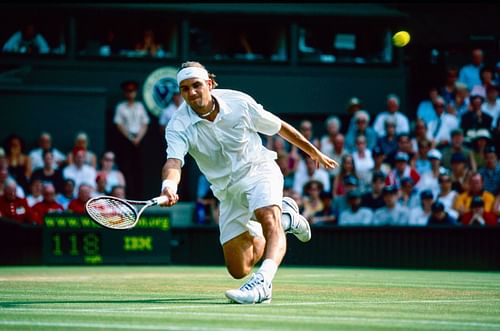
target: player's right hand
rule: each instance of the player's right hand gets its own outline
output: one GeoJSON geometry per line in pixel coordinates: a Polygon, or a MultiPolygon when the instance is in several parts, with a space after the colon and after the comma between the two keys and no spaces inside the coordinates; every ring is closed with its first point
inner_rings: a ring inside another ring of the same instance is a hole
{"type": "Polygon", "coordinates": [[[171,192],[172,191],[168,188],[166,188],[162,191],[161,195],[165,196],[168,198],[166,202],[162,204],[159,206],[168,207],[172,206],[178,202],[179,198],[178,194],[171,192]]]}

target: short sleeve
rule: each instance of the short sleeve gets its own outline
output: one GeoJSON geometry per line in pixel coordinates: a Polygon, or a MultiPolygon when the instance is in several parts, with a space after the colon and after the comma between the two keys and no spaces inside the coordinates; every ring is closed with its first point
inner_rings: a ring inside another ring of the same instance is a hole
{"type": "Polygon", "coordinates": [[[181,161],[181,168],[184,164],[184,158],[188,151],[189,146],[188,141],[186,136],[180,132],[173,130],[168,125],[166,131],[165,136],[167,143],[167,148],[166,152],[167,154],[167,158],[172,158],[177,159],[181,161]]]}
{"type": "Polygon", "coordinates": [[[262,105],[255,102],[249,103],[249,112],[254,125],[257,131],[264,134],[271,136],[277,134],[281,128],[281,120],[279,117],[264,109],[262,105]]]}

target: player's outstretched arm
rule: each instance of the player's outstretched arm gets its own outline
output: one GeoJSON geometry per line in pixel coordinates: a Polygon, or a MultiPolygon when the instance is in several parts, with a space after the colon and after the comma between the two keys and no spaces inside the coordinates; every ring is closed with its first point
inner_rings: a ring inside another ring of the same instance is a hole
{"type": "Polygon", "coordinates": [[[163,181],[162,184],[161,195],[167,196],[168,200],[161,206],[171,206],[177,203],[179,199],[177,192],[177,188],[181,178],[181,161],[177,159],[169,158],[165,163],[162,170],[162,177],[163,181]]]}
{"type": "Polygon", "coordinates": [[[317,166],[322,165],[326,168],[330,169],[338,167],[338,163],[324,154],[320,152],[318,148],[311,143],[296,129],[285,121],[282,121],[281,129],[278,134],[292,144],[299,148],[310,156],[314,160],[317,162],[317,166]]]}

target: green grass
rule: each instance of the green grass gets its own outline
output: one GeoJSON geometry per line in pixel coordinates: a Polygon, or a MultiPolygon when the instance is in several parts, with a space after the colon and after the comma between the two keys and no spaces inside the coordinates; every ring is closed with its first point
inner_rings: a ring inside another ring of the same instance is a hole
{"type": "Polygon", "coordinates": [[[500,273],[336,268],[280,268],[273,284],[273,302],[269,305],[230,305],[223,295],[226,289],[239,287],[243,281],[231,279],[224,267],[138,266],[103,266],[99,267],[0,267],[0,330],[226,330],[230,331],[253,330],[500,330],[500,273]]]}

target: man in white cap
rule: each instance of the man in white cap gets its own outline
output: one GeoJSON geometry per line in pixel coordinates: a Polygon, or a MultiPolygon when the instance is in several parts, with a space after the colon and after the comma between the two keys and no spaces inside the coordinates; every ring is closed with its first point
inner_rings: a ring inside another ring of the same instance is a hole
{"type": "Polygon", "coordinates": [[[167,159],[163,168],[162,194],[169,199],[163,206],[172,206],[178,201],[177,188],[181,178],[181,168],[184,164],[184,157],[188,153],[193,157],[201,171],[209,181],[214,195],[220,202],[220,237],[227,269],[234,278],[240,279],[250,274],[255,264],[264,259],[259,269],[241,288],[226,291],[226,297],[233,302],[245,304],[270,302],[272,297],[272,281],[286,251],[286,241],[285,232],[290,232],[303,242],[309,241],[311,237],[308,221],[298,213],[298,207],[294,200],[283,196],[283,176],[276,162],[276,153],[265,148],[258,133],[269,135],[278,134],[282,137],[308,154],[313,160],[327,168],[338,167],[337,163],[322,153],[294,128],[265,109],[247,94],[234,90],[216,89],[215,75],[211,74],[198,62],[184,62],[176,76],[184,102],[174,114],[168,124],[166,132],[167,147],[167,159]]]}

